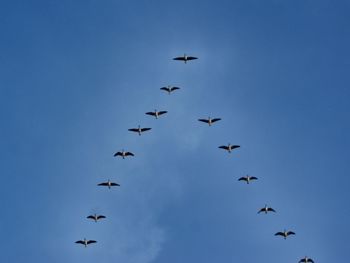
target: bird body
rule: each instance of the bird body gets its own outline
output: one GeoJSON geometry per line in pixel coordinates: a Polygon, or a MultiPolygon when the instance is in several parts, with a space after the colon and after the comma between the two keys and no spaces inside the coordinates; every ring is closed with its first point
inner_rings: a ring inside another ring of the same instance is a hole
{"type": "Polygon", "coordinates": [[[180,89],[179,87],[175,87],[168,85],[168,86],[160,88],[162,90],[167,91],[169,95],[174,91],[180,89]]]}
{"type": "Polygon", "coordinates": [[[120,156],[124,159],[126,158],[124,157],[130,156],[134,156],[134,154],[130,152],[124,151],[124,148],[122,151],[118,152],[117,151],[114,155],[114,157],[119,156],[120,156]]]}
{"type": "Polygon", "coordinates": [[[314,261],[310,258],[309,258],[306,256],[300,260],[299,263],[314,263],[314,261]]]}
{"type": "Polygon", "coordinates": [[[139,134],[140,137],[141,133],[152,129],[150,128],[141,128],[139,124],[138,128],[134,128],[128,129],[129,131],[136,132],[139,134]]]}
{"type": "Polygon", "coordinates": [[[239,178],[238,180],[241,181],[246,181],[247,185],[248,183],[249,185],[250,181],[259,179],[256,177],[247,175],[247,176],[239,178]]]}
{"type": "Polygon", "coordinates": [[[189,56],[188,57],[185,53],[184,56],[181,56],[173,58],[173,60],[185,61],[184,62],[186,65],[187,61],[198,59],[197,57],[189,56]]]}
{"type": "Polygon", "coordinates": [[[285,240],[289,235],[294,235],[296,234],[292,231],[288,231],[284,230],[283,232],[278,232],[274,235],[277,236],[279,235],[284,237],[285,240]]]}
{"type": "Polygon", "coordinates": [[[120,184],[112,182],[109,180],[107,182],[99,183],[98,186],[107,186],[109,189],[113,186],[120,186],[120,184]]]}
{"type": "Polygon", "coordinates": [[[101,215],[93,214],[95,215],[91,215],[86,218],[91,219],[95,221],[96,222],[101,219],[107,218],[105,216],[101,215]]]}
{"type": "Polygon", "coordinates": [[[213,119],[210,117],[207,118],[209,119],[199,119],[197,120],[203,122],[208,123],[208,124],[210,127],[213,123],[221,120],[221,118],[213,118],[213,119]]]}
{"type": "Polygon", "coordinates": [[[86,246],[93,243],[97,243],[97,241],[93,240],[87,240],[85,237],[83,240],[79,240],[74,243],[85,245],[83,246],[88,247],[86,246]]]}
{"type": "Polygon", "coordinates": [[[154,112],[146,112],[147,116],[148,115],[154,116],[157,120],[159,116],[164,114],[168,112],[166,111],[160,111],[154,110],[154,112]]]}
{"type": "Polygon", "coordinates": [[[230,143],[226,146],[223,145],[218,147],[218,148],[223,149],[228,151],[228,153],[229,153],[233,152],[231,151],[237,148],[241,148],[240,147],[239,145],[231,145],[230,143]]]}
{"type": "Polygon", "coordinates": [[[258,213],[265,212],[266,215],[268,212],[276,212],[273,208],[269,207],[266,205],[264,206],[266,207],[261,208],[258,212],[258,213]]]}

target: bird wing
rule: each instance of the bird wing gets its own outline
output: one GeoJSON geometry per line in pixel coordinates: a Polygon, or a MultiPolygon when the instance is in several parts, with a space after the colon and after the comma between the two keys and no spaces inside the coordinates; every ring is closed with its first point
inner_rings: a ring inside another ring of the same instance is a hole
{"type": "Polygon", "coordinates": [[[265,211],[264,208],[262,208],[257,212],[260,213],[265,211]]]}
{"type": "Polygon", "coordinates": [[[120,152],[118,152],[114,154],[114,158],[116,156],[121,156],[123,154],[120,152]]]}
{"type": "Polygon", "coordinates": [[[222,119],[220,118],[216,118],[212,119],[212,122],[220,121],[222,119]]]}
{"type": "Polygon", "coordinates": [[[287,235],[295,235],[295,232],[291,231],[289,231],[288,230],[287,235]]]}
{"type": "Polygon", "coordinates": [[[134,154],[130,152],[126,152],[125,155],[128,156],[134,156],[134,154]]]}
{"type": "Polygon", "coordinates": [[[150,128],[142,128],[141,131],[142,132],[147,131],[152,129],[150,128]]]}
{"type": "Polygon", "coordinates": [[[276,212],[273,208],[269,207],[267,210],[272,212],[276,212]]]}
{"type": "Polygon", "coordinates": [[[304,262],[306,262],[305,258],[304,258],[300,260],[299,263],[304,262]]]}
{"type": "Polygon", "coordinates": [[[89,219],[95,219],[95,217],[91,215],[86,217],[89,219]]]}
{"type": "Polygon", "coordinates": [[[112,186],[120,186],[120,184],[112,182],[111,185],[112,186]]]}
{"type": "Polygon", "coordinates": [[[312,259],[308,258],[308,261],[312,263],[314,263],[314,261],[312,259]]]}
{"type": "Polygon", "coordinates": [[[231,148],[232,150],[238,148],[240,148],[240,146],[238,145],[232,145],[231,148]]]}
{"type": "Polygon", "coordinates": [[[242,177],[237,180],[241,181],[247,181],[247,178],[246,177],[242,177]]]}
{"type": "Polygon", "coordinates": [[[197,59],[199,58],[190,56],[186,58],[188,59],[186,60],[192,60],[197,59]]]}
{"type": "Polygon", "coordinates": [[[280,232],[276,232],[278,233],[275,233],[275,236],[281,235],[279,236],[284,236],[284,233],[280,232]]]}
{"type": "Polygon", "coordinates": [[[81,244],[86,244],[81,240],[77,241],[74,243],[81,244]]]}
{"type": "Polygon", "coordinates": [[[158,112],[158,115],[161,115],[167,113],[167,111],[162,111],[158,112]]]}
{"type": "Polygon", "coordinates": [[[108,186],[108,183],[105,182],[103,183],[98,184],[98,186],[108,186]]]}
{"type": "Polygon", "coordinates": [[[249,178],[251,179],[249,180],[257,180],[258,178],[253,176],[249,178]]]}
{"type": "Polygon", "coordinates": [[[101,215],[100,214],[97,218],[97,219],[101,219],[106,218],[105,216],[101,215]]]}
{"type": "Polygon", "coordinates": [[[205,123],[209,123],[210,122],[206,119],[198,119],[198,121],[205,122],[205,123]]]}
{"type": "Polygon", "coordinates": [[[221,146],[217,147],[223,149],[228,150],[228,147],[226,146],[221,146]]]}
{"type": "Polygon", "coordinates": [[[160,90],[168,91],[169,93],[170,89],[167,87],[163,87],[159,89],[162,89],[160,90]]]}
{"type": "Polygon", "coordinates": [[[96,243],[98,242],[94,240],[89,240],[88,239],[87,244],[96,243]]]}
{"type": "Polygon", "coordinates": [[[144,114],[155,116],[156,114],[153,112],[148,112],[144,114]]]}
{"type": "Polygon", "coordinates": [[[134,132],[138,132],[139,130],[135,128],[132,128],[127,130],[134,132]]]}
{"type": "Polygon", "coordinates": [[[183,57],[176,57],[172,59],[175,60],[180,60],[184,61],[186,59],[183,57]]]}
{"type": "Polygon", "coordinates": [[[180,89],[179,87],[172,87],[170,90],[172,91],[180,89]]]}

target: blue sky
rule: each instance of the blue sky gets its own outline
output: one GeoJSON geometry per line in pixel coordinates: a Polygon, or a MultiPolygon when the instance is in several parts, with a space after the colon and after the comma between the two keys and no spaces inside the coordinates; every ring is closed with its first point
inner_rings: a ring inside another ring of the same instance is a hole
{"type": "Polygon", "coordinates": [[[349,177],[349,87],[350,1],[311,0],[295,1],[272,0],[218,1],[51,1],[14,1],[1,2],[0,14],[1,50],[0,59],[1,173],[0,262],[123,262],[127,263],[194,262],[296,262],[306,255],[318,262],[342,262],[348,257],[350,208],[349,177]],[[108,191],[95,185],[108,179],[119,182],[122,187],[108,191]],[[198,56],[199,60],[184,64],[171,59],[184,53],[198,56]],[[126,130],[137,125],[152,127],[151,131],[140,137],[126,130]],[[124,148],[135,153],[135,157],[124,160],[114,158],[113,153],[124,148]],[[216,147],[229,143],[242,145],[240,149],[229,155],[216,147]],[[207,116],[222,117],[221,121],[210,127],[196,120],[207,116]],[[273,235],[285,228],[294,230],[297,235],[286,240],[273,235]],[[157,120],[143,114],[154,109],[167,110],[168,114],[157,120]],[[158,89],[167,84],[180,86],[181,90],[169,96],[158,89]],[[277,210],[277,214],[257,215],[257,210],[267,203],[277,210]],[[247,174],[259,177],[258,181],[249,186],[236,180],[247,174]],[[85,217],[94,212],[106,215],[107,219],[96,224],[85,217]],[[85,237],[99,242],[85,249],[74,242],[85,237]]]}

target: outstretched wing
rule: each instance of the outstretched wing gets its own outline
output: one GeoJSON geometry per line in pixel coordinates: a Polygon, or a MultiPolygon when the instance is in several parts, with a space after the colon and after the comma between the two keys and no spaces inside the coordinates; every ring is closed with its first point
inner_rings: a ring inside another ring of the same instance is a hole
{"type": "Polygon", "coordinates": [[[110,185],[113,186],[120,186],[120,184],[112,182],[110,185]]]}
{"type": "Polygon", "coordinates": [[[160,111],[159,110],[158,115],[161,115],[167,113],[167,111],[160,111]]]}
{"type": "Polygon", "coordinates": [[[169,92],[171,90],[167,87],[163,87],[159,89],[169,92]]]}
{"type": "Polygon", "coordinates": [[[81,244],[85,244],[84,241],[80,240],[78,241],[77,241],[74,243],[81,244]]]}
{"type": "Polygon", "coordinates": [[[198,121],[205,122],[205,123],[209,123],[210,122],[206,119],[198,119],[198,121]]]}
{"type": "Polygon", "coordinates": [[[125,155],[126,156],[134,156],[134,154],[130,152],[126,152],[125,155]]]}
{"type": "Polygon", "coordinates": [[[172,91],[180,89],[179,87],[173,87],[169,90],[172,91]]]}
{"type": "Polygon", "coordinates": [[[142,127],[141,132],[145,132],[146,131],[151,130],[151,128],[143,128],[142,127]]]}
{"type": "Polygon", "coordinates": [[[87,244],[96,243],[98,242],[94,240],[89,240],[88,239],[87,244]]]}
{"type": "Polygon", "coordinates": [[[287,235],[295,235],[295,232],[291,231],[289,231],[288,230],[287,235]]]}
{"type": "Polygon", "coordinates": [[[120,152],[116,152],[114,155],[114,157],[117,156],[122,156],[122,153],[120,152]]]}
{"type": "Polygon", "coordinates": [[[230,149],[226,146],[220,146],[217,148],[225,149],[223,150],[227,150],[230,149]]]}
{"type": "Polygon", "coordinates": [[[98,219],[102,219],[107,218],[105,216],[101,215],[100,215],[96,218],[98,219]]]}
{"type": "Polygon", "coordinates": [[[273,208],[269,207],[267,210],[272,212],[276,212],[273,208]]]}
{"type": "Polygon", "coordinates": [[[140,131],[138,129],[134,128],[130,129],[127,130],[129,131],[136,132],[140,131]]]}
{"type": "Polygon", "coordinates": [[[221,118],[215,118],[211,120],[212,122],[213,123],[221,120],[221,118]]]}
{"type": "Polygon", "coordinates": [[[157,115],[153,112],[146,112],[145,114],[153,116],[157,115]]]}
{"type": "Polygon", "coordinates": [[[231,150],[238,148],[240,148],[240,146],[238,145],[231,145],[231,150]]]}
{"type": "Polygon", "coordinates": [[[241,181],[247,181],[247,178],[246,177],[242,177],[237,180],[241,181]]]}
{"type": "Polygon", "coordinates": [[[88,218],[86,219],[93,219],[94,221],[95,217],[91,215],[86,217],[88,218]]]}
{"type": "Polygon", "coordinates": [[[278,232],[274,234],[276,235],[275,236],[281,235],[279,236],[284,236],[284,233],[282,232],[278,232]]]}
{"type": "Polygon", "coordinates": [[[263,209],[262,207],[258,212],[258,214],[265,211],[264,207],[263,209]]]}
{"type": "Polygon", "coordinates": [[[108,186],[108,183],[104,182],[105,183],[99,183],[98,186],[108,186]]]}
{"type": "Polygon", "coordinates": [[[188,59],[186,60],[194,60],[199,58],[190,56],[186,58],[188,59]]]}
{"type": "Polygon", "coordinates": [[[257,180],[258,178],[253,176],[249,178],[251,179],[249,180],[257,180]]]}
{"type": "Polygon", "coordinates": [[[175,60],[179,60],[184,61],[186,59],[183,57],[176,57],[172,59],[175,60]]]}

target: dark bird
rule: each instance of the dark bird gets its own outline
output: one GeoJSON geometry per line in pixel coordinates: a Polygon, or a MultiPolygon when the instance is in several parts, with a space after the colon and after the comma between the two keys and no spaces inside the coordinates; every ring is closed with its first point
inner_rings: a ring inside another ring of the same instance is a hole
{"type": "Polygon", "coordinates": [[[162,90],[167,91],[169,95],[174,91],[180,89],[179,87],[168,86],[166,87],[159,88],[162,90]]]}
{"type": "Polygon", "coordinates": [[[233,152],[231,151],[237,148],[241,148],[240,147],[239,145],[233,145],[229,144],[226,146],[219,146],[218,148],[226,150],[230,153],[233,152]]]}
{"type": "Polygon", "coordinates": [[[172,59],[175,60],[184,61],[185,65],[187,62],[188,61],[198,59],[197,57],[187,56],[185,53],[184,56],[176,57],[172,59]]]}
{"type": "Polygon", "coordinates": [[[94,215],[87,216],[87,219],[91,219],[95,221],[96,222],[101,219],[107,218],[105,216],[101,215],[94,214],[94,215]]]}
{"type": "Polygon", "coordinates": [[[107,182],[99,183],[98,186],[107,186],[109,189],[113,186],[120,186],[120,184],[112,182],[109,180],[107,182]]]}
{"type": "Polygon", "coordinates": [[[74,243],[81,244],[83,244],[86,248],[87,246],[88,245],[93,243],[97,243],[97,241],[93,240],[87,240],[85,237],[83,240],[79,240],[74,243]]]}
{"type": "Polygon", "coordinates": [[[247,175],[247,176],[239,178],[238,180],[241,181],[246,181],[247,185],[248,183],[249,185],[250,181],[259,179],[256,177],[247,175]]]}
{"type": "Polygon", "coordinates": [[[221,120],[221,118],[217,118],[211,119],[213,118],[208,117],[208,119],[199,119],[197,120],[203,122],[208,123],[208,124],[210,127],[213,123],[221,120]]]}
{"type": "Polygon", "coordinates": [[[153,116],[154,116],[157,120],[159,116],[164,114],[168,112],[166,111],[159,111],[155,110],[154,112],[146,112],[145,114],[153,116]]]}
{"type": "Polygon", "coordinates": [[[288,231],[284,230],[283,232],[278,232],[274,235],[277,236],[283,236],[285,240],[289,235],[294,235],[296,234],[292,231],[288,231]]]}
{"type": "Polygon", "coordinates": [[[258,212],[258,213],[265,212],[266,215],[268,212],[276,212],[273,208],[269,207],[266,205],[264,206],[266,207],[261,208],[258,212]]]}
{"type": "Polygon", "coordinates": [[[117,151],[114,155],[114,157],[119,156],[120,156],[124,159],[126,158],[124,157],[130,156],[134,156],[134,154],[130,152],[124,151],[124,148],[122,151],[118,152],[117,151]]]}
{"type": "Polygon", "coordinates": [[[300,260],[299,263],[314,263],[314,261],[310,258],[309,258],[306,256],[300,260]]]}
{"type": "Polygon", "coordinates": [[[134,132],[137,132],[139,135],[140,136],[142,132],[148,131],[152,129],[150,128],[141,128],[139,124],[138,128],[132,128],[127,130],[134,132]]]}

